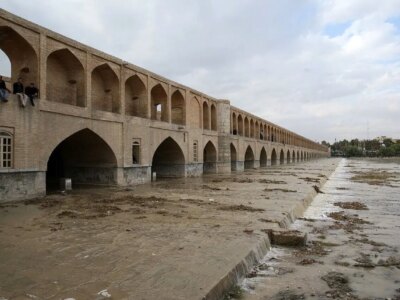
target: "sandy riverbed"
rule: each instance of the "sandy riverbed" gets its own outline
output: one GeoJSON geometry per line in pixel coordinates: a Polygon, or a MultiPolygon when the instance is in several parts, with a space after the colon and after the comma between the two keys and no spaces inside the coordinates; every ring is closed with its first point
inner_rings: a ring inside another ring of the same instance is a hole
{"type": "Polygon", "coordinates": [[[320,186],[338,165],[339,159],[326,159],[228,175],[216,175],[199,178],[164,181],[131,188],[95,188],[79,189],[68,195],[55,194],[31,201],[4,204],[0,205],[0,299],[175,299],[200,299],[204,296],[257,245],[267,237],[262,229],[277,228],[288,223],[290,216],[303,212],[305,201],[315,195],[314,185],[320,186]]]}

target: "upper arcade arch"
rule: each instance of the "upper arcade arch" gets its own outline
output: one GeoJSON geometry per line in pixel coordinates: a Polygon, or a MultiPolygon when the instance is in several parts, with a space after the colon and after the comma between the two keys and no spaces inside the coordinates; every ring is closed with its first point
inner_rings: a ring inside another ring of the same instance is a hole
{"type": "Polygon", "coordinates": [[[240,136],[244,136],[244,131],[243,133],[244,129],[243,118],[241,114],[239,114],[238,117],[238,135],[240,136]]]}
{"type": "Polygon", "coordinates": [[[168,122],[167,98],[167,93],[162,85],[159,83],[154,86],[151,90],[151,119],[166,122],[168,122]]]}
{"type": "Polygon", "coordinates": [[[210,128],[210,114],[209,107],[207,101],[204,101],[203,104],[203,129],[209,130],[210,128]]]}
{"type": "Polygon", "coordinates": [[[118,77],[110,66],[106,62],[94,68],[92,72],[92,83],[91,81],[92,89],[91,96],[93,109],[98,110],[116,113],[120,113],[119,86],[119,81],[118,77]]]}
{"type": "Polygon", "coordinates": [[[217,131],[217,115],[216,106],[213,104],[211,104],[211,130],[216,131],[217,131]]]}
{"type": "Polygon", "coordinates": [[[185,123],[185,102],[184,98],[182,94],[179,90],[177,90],[172,94],[171,101],[171,121],[173,124],[184,125],[185,123]]]}
{"type": "Polygon", "coordinates": [[[190,122],[191,126],[195,128],[201,128],[202,121],[201,114],[201,108],[200,103],[197,97],[195,96],[193,96],[190,101],[190,117],[188,122],[190,122]]]}
{"type": "Polygon", "coordinates": [[[85,71],[83,66],[79,59],[67,48],[63,48],[52,52],[47,58],[47,72],[46,76],[47,80],[46,87],[46,97],[48,101],[56,102],[83,107],[86,106],[85,77],[85,71]]]}
{"type": "Polygon", "coordinates": [[[38,55],[32,46],[24,37],[8,26],[0,26],[0,48],[7,56],[11,64],[11,82],[15,82],[18,78],[22,78],[22,81],[25,86],[30,84],[32,82],[38,85],[38,55]]]}
{"type": "Polygon", "coordinates": [[[139,76],[135,74],[128,78],[125,82],[125,114],[130,116],[134,116],[143,118],[147,118],[148,97],[147,90],[145,84],[139,76]]]}

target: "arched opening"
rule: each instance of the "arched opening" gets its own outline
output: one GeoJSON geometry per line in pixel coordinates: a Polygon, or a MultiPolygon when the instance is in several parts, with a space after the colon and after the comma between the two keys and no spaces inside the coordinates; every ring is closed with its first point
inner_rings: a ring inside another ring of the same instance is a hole
{"type": "Polygon", "coordinates": [[[254,130],[255,132],[254,127],[254,122],[251,118],[250,123],[250,137],[253,138],[254,138],[254,130]]]}
{"type": "Polygon", "coordinates": [[[265,136],[265,140],[270,141],[272,141],[271,136],[271,128],[270,126],[266,126],[265,124],[264,128],[265,136]]]}
{"type": "Polygon", "coordinates": [[[158,84],[152,88],[151,93],[151,119],[166,122],[168,122],[167,103],[167,94],[165,90],[161,84],[158,84]]]}
{"type": "Polygon", "coordinates": [[[244,169],[250,169],[254,168],[254,153],[251,147],[249,145],[246,150],[245,155],[244,169]]]}
{"type": "Polygon", "coordinates": [[[138,75],[134,75],[125,81],[125,111],[126,115],[135,116],[143,118],[147,118],[147,101],[148,99],[146,87],[142,80],[140,79],[138,75]]]}
{"type": "Polygon", "coordinates": [[[293,149],[292,156],[292,162],[295,163],[296,161],[296,157],[295,152],[293,149]]]}
{"type": "Polygon", "coordinates": [[[208,130],[210,129],[209,122],[209,107],[206,101],[204,101],[203,104],[203,129],[207,129],[208,130]]]}
{"type": "Polygon", "coordinates": [[[260,167],[262,168],[267,167],[267,154],[264,147],[261,149],[260,158],[260,167]]]}
{"type": "Polygon", "coordinates": [[[243,136],[243,119],[241,115],[238,115],[238,134],[239,136],[243,136]]]}
{"type": "Polygon", "coordinates": [[[84,73],[84,69],[81,63],[71,51],[67,49],[61,49],[51,53],[47,59],[47,72],[46,97],[48,101],[57,102],[72,105],[83,107],[85,106],[85,92],[84,73]]]}
{"type": "Polygon", "coordinates": [[[265,134],[266,134],[264,130],[263,124],[260,124],[259,134],[259,138],[260,140],[264,140],[265,134]]]}
{"type": "Polygon", "coordinates": [[[231,171],[236,171],[237,167],[237,153],[236,149],[232,143],[230,145],[230,149],[231,165],[231,171]]]}
{"type": "Polygon", "coordinates": [[[178,90],[172,94],[171,101],[171,121],[173,124],[184,125],[185,123],[184,108],[184,104],[185,102],[182,93],[178,90]]]}
{"type": "Polygon", "coordinates": [[[300,160],[300,154],[298,150],[297,153],[297,157],[296,155],[297,159],[297,162],[301,161],[300,160]]]}
{"type": "Polygon", "coordinates": [[[249,126],[249,121],[247,117],[245,117],[244,122],[245,130],[244,135],[245,137],[249,137],[249,131],[250,133],[249,129],[250,131],[249,126]]]}
{"type": "Polygon", "coordinates": [[[117,183],[117,161],[114,152],[106,142],[94,132],[88,129],[84,129],[70,136],[60,143],[53,151],[48,160],[46,176],[46,184],[47,190],[59,189],[60,178],[72,178],[72,185],[81,184],[104,184],[108,185],[117,183]]]}
{"type": "Polygon", "coordinates": [[[215,147],[211,141],[209,141],[204,148],[203,153],[203,173],[216,173],[216,172],[217,152],[215,147]]]}
{"type": "Polygon", "coordinates": [[[217,117],[216,108],[214,104],[212,104],[211,107],[211,130],[216,131],[217,131],[217,117]]]}
{"type": "Polygon", "coordinates": [[[8,86],[11,90],[11,84],[19,78],[22,78],[22,83],[26,86],[33,82],[37,87],[38,83],[38,69],[37,67],[38,61],[36,53],[32,46],[18,33],[10,27],[4,26],[0,26],[0,48],[4,53],[7,59],[3,56],[5,70],[1,64],[2,70],[2,75],[9,77],[11,81],[7,82],[7,78],[4,78],[8,86]]]}
{"type": "Polygon", "coordinates": [[[291,155],[289,149],[287,152],[287,158],[286,156],[287,162],[287,164],[290,164],[291,162],[291,155]]]}
{"type": "Polygon", "coordinates": [[[271,165],[277,165],[277,154],[275,150],[276,149],[273,149],[271,155],[271,165]]]}
{"type": "Polygon", "coordinates": [[[279,160],[281,165],[284,164],[284,152],[282,149],[280,152],[280,156],[279,160]]]}
{"type": "Polygon", "coordinates": [[[237,123],[237,118],[235,113],[232,113],[232,133],[233,135],[237,135],[238,134],[237,123]]]}
{"type": "Polygon", "coordinates": [[[303,151],[301,151],[300,158],[302,162],[303,160],[303,151]]]}
{"type": "Polygon", "coordinates": [[[119,79],[115,73],[108,64],[102,64],[94,69],[92,72],[92,90],[91,94],[92,100],[92,105],[93,109],[98,110],[116,113],[120,113],[119,92],[119,79]]]}
{"type": "Polygon", "coordinates": [[[198,97],[193,97],[190,102],[190,121],[191,125],[195,128],[201,128],[201,109],[200,104],[197,98],[198,97]]]}
{"type": "Polygon", "coordinates": [[[152,163],[152,174],[155,173],[157,178],[162,178],[185,177],[185,160],[184,155],[180,147],[173,139],[169,137],[160,144],[156,150],[153,156],[152,163]]]}
{"type": "Polygon", "coordinates": [[[254,134],[253,138],[258,139],[259,137],[259,124],[257,120],[254,124],[254,134]]]}
{"type": "Polygon", "coordinates": [[[0,76],[7,77],[2,79],[6,81],[7,84],[6,78],[11,78],[11,62],[8,56],[0,49],[0,65],[1,71],[0,76]]]}

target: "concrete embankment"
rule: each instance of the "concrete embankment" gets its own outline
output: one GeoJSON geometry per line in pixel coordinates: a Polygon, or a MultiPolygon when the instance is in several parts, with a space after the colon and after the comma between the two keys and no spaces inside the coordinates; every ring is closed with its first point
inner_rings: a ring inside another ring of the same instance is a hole
{"type": "Polygon", "coordinates": [[[247,272],[269,250],[268,230],[281,230],[300,216],[316,194],[315,186],[320,188],[337,166],[339,159],[320,160],[248,171],[230,175],[215,175],[199,178],[164,181],[127,189],[116,188],[79,190],[67,195],[52,195],[32,201],[0,205],[0,264],[3,271],[0,275],[0,296],[7,299],[33,295],[40,298],[55,299],[102,299],[109,295],[116,299],[220,299],[225,291],[238,282],[247,272]]]}
{"type": "MultiPolygon", "coordinates": [[[[307,185],[308,193],[306,191],[297,196],[297,201],[293,201],[291,205],[282,210],[282,217],[274,220],[282,230],[276,229],[261,229],[264,233],[273,230],[279,233],[281,231],[283,235],[288,232],[290,236],[291,234],[288,228],[297,218],[302,217],[304,212],[318,193],[322,193],[321,189],[332,173],[337,167],[339,160],[335,159],[331,165],[325,165],[326,159],[321,168],[309,169],[310,173],[305,172],[303,168],[295,168],[295,170],[304,172],[292,173],[288,172],[275,177],[272,181],[276,184],[283,184],[284,180],[278,179],[278,177],[285,176],[295,176],[313,185],[307,185]],[[318,175],[312,171],[319,171],[318,175]]],[[[259,263],[262,258],[267,254],[272,245],[271,236],[264,236],[253,246],[247,255],[218,282],[203,298],[207,300],[216,300],[220,299],[231,289],[242,280],[255,265],[259,263]]],[[[300,238],[304,238],[305,243],[306,235],[299,233],[290,237],[297,243],[300,238]]],[[[281,188],[280,192],[290,193],[294,191],[289,188],[285,189],[281,188]]],[[[288,166],[286,166],[286,171],[288,171],[288,166]]],[[[294,186],[293,183],[288,186],[294,186]]],[[[265,181],[261,179],[260,181],[265,181]]]]}

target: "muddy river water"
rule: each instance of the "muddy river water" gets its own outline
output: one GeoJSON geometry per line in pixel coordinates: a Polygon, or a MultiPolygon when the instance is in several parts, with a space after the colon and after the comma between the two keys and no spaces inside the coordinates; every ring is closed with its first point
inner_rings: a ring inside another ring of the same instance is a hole
{"type": "Polygon", "coordinates": [[[343,159],[322,189],[323,193],[317,195],[311,205],[306,211],[304,217],[292,224],[292,228],[308,233],[307,245],[299,248],[273,248],[264,259],[242,283],[242,299],[400,299],[400,162],[395,160],[363,160],[343,159]]]}

